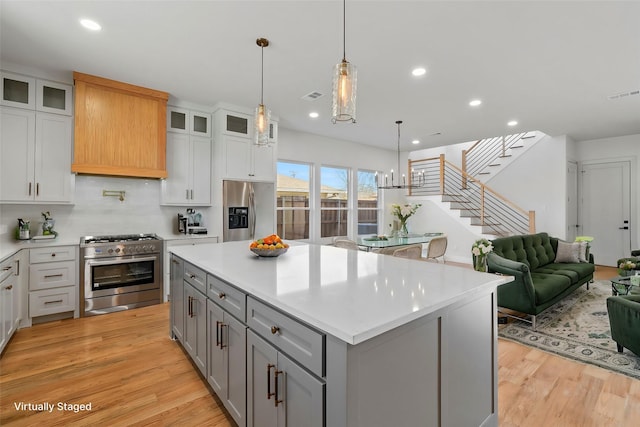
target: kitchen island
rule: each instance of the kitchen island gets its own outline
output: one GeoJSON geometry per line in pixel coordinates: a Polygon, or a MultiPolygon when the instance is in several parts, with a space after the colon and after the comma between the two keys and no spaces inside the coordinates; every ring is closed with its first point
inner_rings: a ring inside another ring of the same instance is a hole
{"type": "Polygon", "coordinates": [[[221,309],[227,320],[206,321],[205,345],[199,343],[189,354],[199,360],[206,351],[206,360],[196,364],[240,425],[277,425],[287,418],[289,425],[338,427],[367,426],[462,426],[497,425],[497,336],[495,291],[498,285],[510,281],[510,277],[479,273],[469,269],[319,245],[293,244],[287,253],[277,258],[258,258],[248,250],[249,241],[172,248],[172,286],[184,278],[183,314],[173,315],[172,333],[188,350],[193,346],[186,337],[189,319],[204,311],[194,306],[207,306],[207,319],[221,309]],[[237,362],[239,355],[246,354],[246,378],[233,378],[229,368],[228,387],[216,387],[214,354],[219,350],[228,350],[227,363],[237,362]],[[183,338],[175,333],[176,316],[187,316],[183,338]],[[239,397],[238,384],[245,385],[246,403],[239,397]]]}

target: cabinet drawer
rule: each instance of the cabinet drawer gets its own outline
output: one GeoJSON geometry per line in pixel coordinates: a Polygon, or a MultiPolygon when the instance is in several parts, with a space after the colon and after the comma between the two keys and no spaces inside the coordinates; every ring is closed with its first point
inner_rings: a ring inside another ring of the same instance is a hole
{"type": "Polygon", "coordinates": [[[223,281],[212,275],[207,275],[207,296],[215,303],[219,305],[235,317],[244,323],[246,315],[246,296],[244,293],[223,281]]]}
{"type": "Polygon", "coordinates": [[[325,349],[325,336],[319,332],[249,296],[247,300],[247,325],[259,335],[320,377],[324,377],[325,365],[324,361],[325,349]]]}
{"type": "Polygon", "coordinates": [[[34,317],[70,311],[74,311],[76,296],[75,292],[76,286],[59,288],[35,291],[29,292],[29,316],[34,317]]]}
{"type": "Polygon", "coordinates": [[[75,261],[76,257],[76,246],[59,246],[57,247],[51,247],[30,249],[30,264],[57,261],[75,261]]]}
{"type": "Polygon", "coordinates": [[[62,262],[54,262],[30,265],[29,290],[37,290],[70,286],[76,286],[76,265],[75,261],[66,261],[62,262]]]}
{"type": "Polygon", "coordinates": [[[207,291],[206,280],[207,276],[205,272],[189,263],[185,261],[184,266],[184,280],[191,284],[198,290],[202,293],[206,295],[207,291]]]}

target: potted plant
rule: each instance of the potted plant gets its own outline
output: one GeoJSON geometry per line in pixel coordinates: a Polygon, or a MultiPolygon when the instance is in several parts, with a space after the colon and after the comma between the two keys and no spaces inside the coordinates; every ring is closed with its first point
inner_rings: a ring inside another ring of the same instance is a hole
{"type": "Polygon", "coordinates": [[[407,221],[419,208],[422,204],[408,204],[402,205],[396,204],[392,204],[392,214],[398,219],[400,223],[400,227],[398,233],[398,237],[408,237],[407,221]]]}
{"type": "Polygon", "coordinates": [[[487,240],[488,239],[482,239],[476,240],[472,246],[472,252],[474,260],[474,270],[481,272],[487,272],[487,256],[493,249],[492,243],[487,240]]]}

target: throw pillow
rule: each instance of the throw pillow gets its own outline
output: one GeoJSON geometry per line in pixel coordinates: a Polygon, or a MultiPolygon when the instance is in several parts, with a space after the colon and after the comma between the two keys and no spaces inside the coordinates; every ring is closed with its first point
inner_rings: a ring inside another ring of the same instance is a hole
{"type": "Polygon", "coordinates": [[[558,246],[555,261],[557,263],[580,263],[580,243],[571,243],[560,241],[558,241],[558,246]]]}
{"type": "Polygon", "coordinates": [[[589,262],[588,257],[587,248],[588,242],[579,242],[580,247],[579,250],[579,258],[580,262],[589,262]]]}

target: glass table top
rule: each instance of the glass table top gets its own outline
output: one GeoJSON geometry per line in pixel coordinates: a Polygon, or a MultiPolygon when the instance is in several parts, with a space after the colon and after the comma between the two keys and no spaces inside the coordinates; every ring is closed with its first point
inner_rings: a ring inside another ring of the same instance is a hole
{"type": "Polygon", "coordinates": [[[360,246],[364,247],[368,250],[398,246],[402,246],[428,242],[435,237],[443,236],[445,233],[426,233],[424,234],[411,234],[407,237],[394,237],[384,236],[382,239],[381,236],[372,236],[359,238],[357,244],[360,246]]]}

